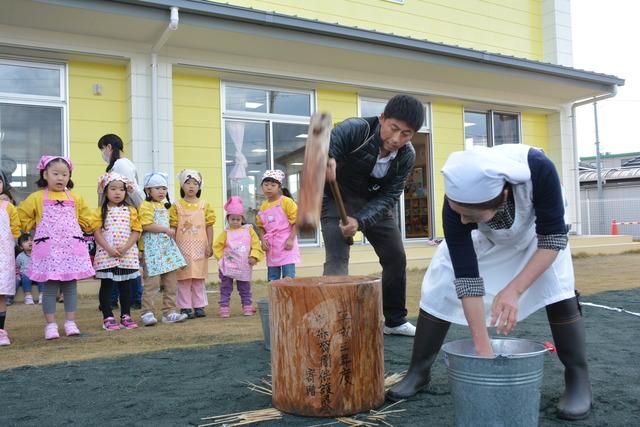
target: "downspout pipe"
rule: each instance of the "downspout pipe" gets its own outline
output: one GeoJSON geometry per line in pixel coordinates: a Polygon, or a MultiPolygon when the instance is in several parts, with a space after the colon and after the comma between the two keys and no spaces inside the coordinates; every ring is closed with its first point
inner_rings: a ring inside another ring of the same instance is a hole
{"type": "Polygon", "coordinates": [[[574,170],[574,189],[576,196],[576,207],[575,207],[577,227],[576,232],[578,235],[582,235],[581,207],[579,206],[580,196],[579,169],[579,163],[576,118],[576,108],[580,106],[587,105],[595,102],[599,102],[617,96],[617,85],[613,85],[613,89],[610,93],[573,103],[571,107],[572,140],[573,144],[574,170]]]}
{"type": "Polygon", "coordinates": [[[153,47],[151,53],[151,107],[152,129],[152,171],[159,171],[160,157],[159,128],[158,97],[158,66],[157,55],[174,31],[177,30],[179,22],[179,9],[176,7],[171,7],[170,12],[170,19],[167,26],[153,47]]]}

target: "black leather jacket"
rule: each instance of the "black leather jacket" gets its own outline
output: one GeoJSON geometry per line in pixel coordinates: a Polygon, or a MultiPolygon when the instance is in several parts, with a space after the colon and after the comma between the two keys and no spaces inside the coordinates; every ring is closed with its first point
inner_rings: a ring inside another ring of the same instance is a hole
{"type": "MultiPolygon", "coordinates": [[[[398,150],[397,156],[392,160],[387,173],[384,177],[380,179],[370,176],[376,162],[382,142],[380,135],[380,126],[378,117],[348,119],[339,124],[332,130],[329,151],[329,157],[334,158],[337,164],[337,177],[349,215],[357,219],[360,230],[364,230],[385,216],[391,214],[398,200],[404,189],[405,182],[415,163],[415,150],[410,142],[398,150]]],[[[333,205],[333,198],[329,189],[326,185],[323,203],[329,202],[333,205]]]]}

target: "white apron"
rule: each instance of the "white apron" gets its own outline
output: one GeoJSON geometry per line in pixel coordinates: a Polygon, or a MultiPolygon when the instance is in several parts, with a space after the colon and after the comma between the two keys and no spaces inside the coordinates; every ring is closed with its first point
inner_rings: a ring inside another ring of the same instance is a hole
{"type": "MultiPolygon", "coordinates": [[[[516,275],[521,272],[537,249],[537,237],[535,231],[535,214],[532,201],[532,183],[530,179],[525,183],[512,186],[515,205],[515,219],[510,229],[492,230],[485,224],[478,224],[478,229],[472,232],[472,239],[477,256],[480,276],[484,281],[485,291],[484,302],[486,325],[490,325],[492,302],[497,293],[507,286],[516,275]]],[[[421,300],[420,305],[421,309],[441,319],[458,324],[467,325],[461,302],[457,297],[454,282],[455,278],[448,247],[445,240],[439,246],[423,279],[421,300]]],[[[554,262],[529,288],[519,299],[517,320],[521,321],[542,307],[574,296],[574,277],[569,245],[565,249],[560,251],[554,262]]],[[[519,150],[514,146],[511,153],[521,161],[527,162],[528,147],[523,147],[519,150]]]]}

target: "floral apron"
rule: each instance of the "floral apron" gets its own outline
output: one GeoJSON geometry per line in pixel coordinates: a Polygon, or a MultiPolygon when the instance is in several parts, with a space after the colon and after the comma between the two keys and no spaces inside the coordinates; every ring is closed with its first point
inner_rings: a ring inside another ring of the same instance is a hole
{"type": "MultiPolygon", "coordinates": [[[[115,248],[125,244],[129,240],[131,233],[131,212],[128,206],[114,206],[109,208],[102,233],[105,240],[111,247],[115,248]]],[[[104,270],[116,267],[137,270],[139,269],[138,251],[137,245],[134,244],[126,253],[123,257],[117,258],[110,256],[105,249],[97,244],[96,255],[94,261],[94,266],[95,270],[104,270]]]]}
{"type": "Polygon", "coordinates": [[[297,236],[294,240],[292,250],[285,250],[285,243],[291,232],[293,227],[290,223],[286,214],[280,203],[258,213],[262,221],[265,232],[263,238],[269,243],[269,249],[267,252],[267,267],[276,267],[291,264],[296,264],[300,262],[297,236]]]}
{"type": "Polygon", "coordinates": [[[200,279],[206,279],[208,276],[208,259],[206,256],[206,249],[208,242],[206,231],[205,208],[205,204],[201,201],[198,205],[198,210],[184,209],[180,202],[175,204],[178,214],[178,221],[176,233],[176,242],[181,252],[188,264],[177,272],[177,280],[200,279]]]}
{"type": "Polygon", "coordinates": [[[3,268],[0,268],[0,295],[14,295],[16,282],[14,242],[11,229],[9,215],[7,211],[8,201],[3,201],[0,205],[0,264],[3,268]]]}
{"type": "MultiPolygon", "coordinates": [[[[144,251],[146,274],[151,277],[177,270],[185,266],[186,262],[177,246],[175,241],[165,233],[145,232],[143,234],[144,251]]],[[[169,227],[169,220],[168,209],[164,208],[155,208],[154,213],[154,223],[165,227],[169,227]]]]}
{"type": "Polygon", "coordinates": [[[76,214],[75,203],[69,192],[65,190],[68,200],[49,200],[48,189],[45,188],[43,198],[43,212],[41,221],[36,225],[35,235],[30,264],[27,270],[27,276],[33,281],[41,283],[51,280],[64,281],[69,281],[87,278],[94,276],[95,272],[92,266],[88,250],[76,214]]]}
{"type": "Polygon", "coordinates": [[[225,230],[227,236],[223,254],[219,264],[220,271],[224,276],[241,281],[251,281],[252,268],[249,264],[249,259],[251,248],[251,236],[249,230],[251,224],[246,224],[240,228],[234,229],[229,229],[225,230]]]}

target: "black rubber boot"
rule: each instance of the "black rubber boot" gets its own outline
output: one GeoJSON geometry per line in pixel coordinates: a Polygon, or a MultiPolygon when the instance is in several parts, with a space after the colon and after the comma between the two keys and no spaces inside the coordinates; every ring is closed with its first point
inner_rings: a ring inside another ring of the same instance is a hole
{"type": "Polygon", "coordinates": [[[577,296],[551,305],[546,307],[548,318],[558,356],[565,368],[565,390],[558,403],[558,418],[569,420],[580,420],[588,417],[592,406],[592,389],[589,381],[586,351],[584,322],[578,302],[577,296]]]}
{"type": "Polygon", "coordinates": [[[450,322],[439,319],[421,310],[420,311],[417,323],[410,366],[405,376],[402,380],[386,392],[386,398],[392,401],[396,401],[408,398],[415,395],[429,384],[431,377],[431,367],[436,359],[450,326],[450,322]]]}

